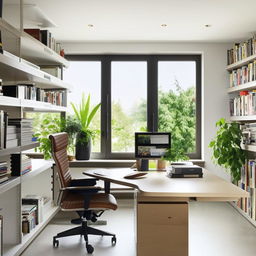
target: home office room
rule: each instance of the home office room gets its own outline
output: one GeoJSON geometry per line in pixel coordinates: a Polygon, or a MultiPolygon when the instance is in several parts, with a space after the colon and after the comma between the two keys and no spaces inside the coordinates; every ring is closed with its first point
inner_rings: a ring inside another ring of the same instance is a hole
{"type": "Polygon", "coordinates": [[[0,0],[0,7],[0,228],[0,256],[62,255],[147,256],[153,255],[170,256],[254,256],[256,251],[256,145],[254,134],[256,123],[256,34],[255,1],[219,0],[181,0],[138,1],[112,0],[103,1],[19,0],[0,0]]]}

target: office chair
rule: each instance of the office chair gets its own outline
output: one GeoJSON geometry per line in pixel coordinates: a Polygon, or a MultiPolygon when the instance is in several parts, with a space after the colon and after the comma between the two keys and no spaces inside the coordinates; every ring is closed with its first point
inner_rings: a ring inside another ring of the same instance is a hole
{"type": "Polygon", "coordinates": [[[102,189],[96,186],[96,179],[78,179],[76,180],[72,179],[69,169],[69,164],[67,154],[68,137],[67,133],[58,133],[49,136],[52,146],[52,155],[56,165],[60,181],[60,192],[58,198],[58,203],[62,211],[76,211],[80,217],[81,221],[81,225],[79,226],[62,232],[53,237],[53,246],[58,248],[59,244],[58,238],[77,235],[80,235],[84,237],[86,244],[86,249],[89,254],[93,253],[94,249],[88,242],[88,235],[112,236],[112,244],[116,244],[116,235],[87,226],[87,220],[94,222],[101,216],[104,211],[109,209],[114,210],[118,209],[115,197],[109,193],[99,191],[102,189]]]}

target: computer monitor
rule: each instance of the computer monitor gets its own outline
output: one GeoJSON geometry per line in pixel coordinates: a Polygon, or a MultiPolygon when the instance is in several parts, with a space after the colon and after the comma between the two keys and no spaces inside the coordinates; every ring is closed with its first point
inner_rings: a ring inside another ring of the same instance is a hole
{"type": "Polygon", "coordinates": [[[171,133],[167,132],[136,132],[135,135],[135,158],[141,159],[141,170],[148,170],[148,159],[158,159],[164,156],[166,152],[171,146],[171,133]]]}

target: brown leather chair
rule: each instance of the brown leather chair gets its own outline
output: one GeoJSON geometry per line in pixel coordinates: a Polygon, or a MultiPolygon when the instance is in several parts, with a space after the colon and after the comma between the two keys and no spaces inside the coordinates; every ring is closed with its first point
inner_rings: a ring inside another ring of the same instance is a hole
{"type": "Polygon", "coordinates": [[[67,133],[58,133],[49,136],[52,146],[52,155],[57,167],[60,183],[60,192],[58,200],[61,210],[66,211],[75,211],[79,214],[81,226],[70,229],[60,233],[53,237],[53,246],[58,248],[59,244],[58,238],[77,235],[85,236],[86,248],[88,253],[93,253],[94,249],[88,242],[88,235],[112,236],[112,244],[116,244],[116,238],[115,234],[110,233],[93,228],[87,225],[88,220],[95,222],[100,215],[107,209],[116,210],[117,208],[117,204],[114,196],[106,192],[108,189],[104,192],[101,188],[96,186],[96,179],[78,179],[76,180],[72,179],[69,168],[69,164],[67,154],[68,137],[67,133]]]}

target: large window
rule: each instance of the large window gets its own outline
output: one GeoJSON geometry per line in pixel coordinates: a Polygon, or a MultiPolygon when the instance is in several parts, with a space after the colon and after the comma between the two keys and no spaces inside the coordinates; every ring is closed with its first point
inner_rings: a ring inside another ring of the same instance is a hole
{"type": "Polygon", "coordinates": [[[83,56],[71,55],[67,57],[70,61],[70,67],[64,74],[64,79],[73,84],[74,88],[69,98],[71,102],[76,102],[80,101],[82,91],[86,94],[90,93],[94,104],[101,102],[101,113],[99,113],[93,124],[93,128],[100,130],[99,136],[93,146],[94,157],[99,158],[134,158],[134,132],[139,131],[167,131],[172,133],[172,148],[178,148],[176,144],[181,144],[191,158],[201,158],[201,56],[197,55],[113,55],[94,56],[82,55],[83,56]]]}

